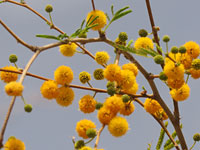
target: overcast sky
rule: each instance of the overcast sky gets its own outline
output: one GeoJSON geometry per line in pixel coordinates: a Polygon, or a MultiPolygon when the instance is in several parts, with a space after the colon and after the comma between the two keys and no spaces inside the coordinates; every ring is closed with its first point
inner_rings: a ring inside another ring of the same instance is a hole
{"type": "MultiPolygon", "coordinates": [[[[96,123],[98,129],[101,125],[96,116],[96,112],[90,115],[86,115],[78,110],[78,102],[81,97],[87,94],[93,94],[93,92],[79,90],[75,89],[75,99],[72,105],[65,108],[58,106],[55,101],[49,101],[43,98],[40,93],[40,87],[43,81],[34,78],[26,77],[24,84],[25,89],[23,94],[28,103],[33,104],[33,111],[29,114],[23,111],[23,103],[19,97],[16,102],[5,133],[5,140],[10,136],[15,136],[25,142],[27,150],[47,150],[64,149],[73,150],[72,136],[75,136],[77,140],[80,139],[75,131],[76,122],[84,118],[90,119],[96,123]]],[[[190,40],[200,43],[199,32],[200,25],[199,14],[199,10],[200,0],[174,0],[162,1],[152,0],[151,2],[155,23],[161,29],[159,33],[160,38],[167,33],[171,38],[169,46],[179,46],[190,40]]],[[[137,150],[144,150],[148,148],[148,143],[152,143],[152,150],[154,149],[160,131],[160,127],[154,119],[148,114],[135,102],[135,111],[131,116],[127,117],[130,129],[126,135],[120,138],[116,138],[110,135],[106,127],[102,133],[100,140],[99,147],[108,150],[121,150],[125,148],[137,150]]],[[[26,42],[32,45],[40,46],[54,42],[54,40],[41,39],[34,36],[37,34],[47,34],[58,35],[59,33],[49,29],[48,25],[37,16],[26,9],[9,3],[0,4],[0,18],[9,27],[21,38],[26,42]]],[[[137,33],[139,29],[144,28],[151,32],[150,24],[144,0],[95,0],[96,8],[104,11],[111,15],[110,6],[114,3],[114,9],[117,10],[125,6],[129,5],[133,12],[110,26],[107,31],[107,37],[114,41],[119,32],[127,32],[130,39],[136,40],[139,37],[137,33]]],[[[54,24],[68,34],[73,33],[80,25],[82,21],[92,9],[91,0],[27,0],[28,4],[43,15],[48,18],[48,14],[44,11],[46,4],[52,4],[54,8],[52,15],[54,24]]],[[[66,58],[59,53],[58,48],[53,48],[40,54],[37,59],[30,68],[29,72],[42,76],[53,79],[54,70],[61,65],[70,66],[74,72],[74,79],[72,84],[82,85],[78,79],[78,74],[82,71],[87,71],[92,74],[95,69],[102,67],[95,63],[92,59],[85,55],[77,54],[71,58],[66,58]]],[[[183,131],[189,148],[193,143],[192,137],[194,133],[200,132],[199,108],[200,104],[198,92],[199,92],[199,80],[190,79],[189,83],[191,90],[191,94],[188,100],[180,103],[181,122],[183,123],[183,131]]],[[[13,53],[17,55],[19,59],[17,63],[22,69],[25,65],[33,54],[30,50],[17,43],[15,39],[0,25],[0,68],[9,65],[8,56],[13,53]]],[[[0,127],[1,127],[7,111],[11,98],[4,93],[4,83],[0,81],[0,127]]],[[[113,63],[114,57],[113,48],[103,43],[93,43],[85,46],[89,51],[94,54],[98,51],[108,51],[111,57],[109,63],[113,63]]],[[[154,64],[153,60],[136,56],[143,66],[150,72],[157,74],[161,71],[160,67],[154,64]]],[[[159,80],[156,82],[163,99],[173,111],[173,104],[167,87],[159,80]]],[[[139,84],[140,92],[143,85],[151,94],[151,90],[140,73],[136,80],[139,84]]],[[[94,87],[105,89],[106,81],[101,82],[91,81],[94,87]]],[[[97,94],[96,99],[103,102],[107,94],[97,94]]],[[[88,32],[88,37],[97,37],[98,35],[95,31],[88,32]]],[[[169,130],[172,134],[173,129],[170,123],[169,130]]],[[[122,59],[120,64],[126,63],[126,59],[122,59]]],[[[198,144],[194,149],[198,149],[198,144]]],[[[164,44],[161,44],[165,50],[164,44]]],[[[92,142],[89,146],[93,146],[92,142]]]]}

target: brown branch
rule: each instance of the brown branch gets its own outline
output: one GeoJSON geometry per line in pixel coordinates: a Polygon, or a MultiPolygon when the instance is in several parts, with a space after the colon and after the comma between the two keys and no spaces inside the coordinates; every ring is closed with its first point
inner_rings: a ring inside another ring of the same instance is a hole
{"type": "Polygon", "coordinates": [[[105,124],[103,124],[99,131],[98,131],[96,140],[94,148],[96,149],[98,145],[100,138],[101,133],[103,130],[105,126],[105,124]]]}
{"type": "Polygon", "coordinates": [[[93,11],[95,11],[95,7],[94,0],[91,0],[93,9],[93,11]]]}
{"type": "Polygon", "coordinates": [[[33,46],[28,44],[18,37],[9,27],[5,24],[4,23],[1,19],[0,21],[0,24],[15,38],[17,42],[23,45],[32,51],[35,52],[36,48],[36,47],[33,46]]]}

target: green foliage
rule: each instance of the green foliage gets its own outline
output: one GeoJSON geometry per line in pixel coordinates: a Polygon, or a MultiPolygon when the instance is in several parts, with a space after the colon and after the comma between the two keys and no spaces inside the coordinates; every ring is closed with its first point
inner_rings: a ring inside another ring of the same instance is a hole
{"type": "MultiPolygon", "coordinates": [[[[160,149],[162,145],[165,134],[165,132],[163,128],[161,128],[160,135],[156,146],[156,150],[160,150],[160,149]]],[[[167,120],[165,123],[165,127],[167,128],[168,124],[167,120]]]]}

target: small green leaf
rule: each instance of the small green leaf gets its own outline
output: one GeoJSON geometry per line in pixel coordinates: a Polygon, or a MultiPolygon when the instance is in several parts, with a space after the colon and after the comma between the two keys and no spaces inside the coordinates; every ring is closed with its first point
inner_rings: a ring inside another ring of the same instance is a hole
{"type": "Polygon", "coordinates": [[[130,40],[127,45],[127,47],[130,47],[131,45],[134,41],[132,40],[130,40]]]}
{"type": "Polygon", "coordinates": [[[113,17],[114,15],[114,5],[112,3],[111,7],[111,11],[113,17]]]}
{"type": "Polygon", "coordinates": [[[89,22],[87,26],[89,26],[100,16],[96,16],[91,22],[89,22]]]}
{"type": "Polygon", "coordinates": [[[73,37],[77,37],[81,32],[81,29],[77,29],[70,37],[75,38],[73,37]]]}
{"type": "Polygon", "coordinates": [[[142,51],[147,54],[151,55],[153,57],[157,55],[158,55],[158,53],[151,49],[146,49],[142,48],[138,50],[142,51]]]}
{"type": "MultiPolygon", "coordinates": [[[[165,132],[163,128],[161,128],[160,135],[156,146],[156,150],[160,150],[162,145],[165,134],[165,132]]],[[[165,122],[165,126],[167,129],[168,123],[168,122],[165,122]]]]}
{"type": "Polygon", "coordinates": [[[121,13],[123,11],[131,7],[127,6],[123,8],[122,8],[115,13],[115,15],[117,15],[121,13]]]}
{"type": "Polygon", "coordinates": [[[122,17],[132,12],[132,10],[129,10],[127,11],[114,16],[112,20],[112,22],[117,20],[122,17]]]}
{"type": "Polygon", "coordinates": [[[98,24],[95,24],[86,28],[88,30],[96,26],[98,26],[98,24]]]}
{"type": "Polygon", "coordinates": [[[81,24],[80,30],[81,29],[82,29],[85,22],[85,19],[84,19],[81,24]]]}
{"type": "Polygon", "coordinates": [[[60,42],[60,38],[57,37],[53,35],[36,35],[36,37],[44,38],[49,39],[59,40],[60,42]]]}
{"type": "Polygon", "coordinates": [[[94,15],[91,15],[86,23],[86,27],[87,26],[93,16],[94,15]]]}
{"type": "Polygon", "coordinates": [[[110,18],[107,13],[105,13],[108,20],[110,23],[110,18]]]}

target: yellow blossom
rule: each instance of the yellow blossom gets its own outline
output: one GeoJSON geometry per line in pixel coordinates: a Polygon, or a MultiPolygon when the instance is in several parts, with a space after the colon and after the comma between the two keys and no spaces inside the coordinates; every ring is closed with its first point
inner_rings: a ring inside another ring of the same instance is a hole
{"type": "Polygon", "coordinates": [[[110,58],[107,52],[103,51],[99,51],[101,52],[97,52],[95,56],[95,59],[98,64],[102,65],[107,63],[110,58]]]}
{"type": "Polygon", "coordinates": [[[128,64],[124,64],[122,67],[123,70],[129,70],[133,72],[136,77],[138,74],[138,70],[137,66],[133,63],[126,63],[128,64]]]}
{"type": "Polygon", "coordinates": [[[123,105],[121,109],[120,110],[120,114],[127,116],[128,116],[134,112],[135,108],[134,104],[132,103],[134,102],[129,103],[128,101],[127,103],[123,103],[123,105]]]}
{"type": "Polygon", "coordinates": [[[162,108],[159,103],[155,100],[153,99],[148,98],[145,100],[144,107],[144,108],[148,113],[153,114],[162,108]]]}
{"type": "Polygon", "coordinates": [[[91,76],[88,72],[84,71],[79,74],[79,78],[80,82],[84,84],[91,80],[91,76]]]}
{"type": "Polygon", "coordinates": [[[178,77],[174,79],[173,78],[169,78],[167,79],[167,83],[170,88],[177,89],[179,88],[185,83],[184,78],[180,78],[178,77]]]}
{"type": "Polygon", "coordinates": [[[102,106],[104,107],[99,108],[101,109],[99,110],[97,115],[99,120],[102,124],[108,124],[112,118],[117,114],[111,111],[111,110],[106,107],[102,106]]]}
{"type": "Polygon", "coordinates": [[[150,38],[146,37],[140,37],[135,41],[134,46],[136,49],[141,49],[142,48],[147,49],[151,48],[149,49],[154,49],[154,46],[153,42],[150,38]]]}
{"type": "Polygon", "coordinates": [[[41,93],[42,94],[44,98],[51,99],[56,98],[58,94],[58,86],[56,82],[52,80],[47,80],[49,81],[45,81],[42,85],[40,89],[41,93]]]}
{"type": "Polygon", "coordinates": [[[95,111],[96,102],[94,98],[90,95],[86,95],[82,97],[79,102],[79,108],[82,112],[86,113],[90,113],[95,111]]]}
{"type": "Polygon", "coordinates": [[[174,89],[170,91],[170,93],[173,99],[177,101],[184,101],[185,100],[189,97],[190,93],[190,89],[188,85],[186,84],[184,84],[181,88],[177,89],[174,89]]]}
{"type": "Polygon", "coordinates": [[[63,86],[59,88],[58,87],[58,92],[59,92],[58,96],[56,98],[56,102],[60,105],[64,107],[71,105],[74,99],[74,92],[71,88],[63,86]]]}
{"type": "Polygon", "coordinates": [[[123,105],[123,102],[120,96],[114,95],[115,96],[108,97],[104,103],[104,107],[108,108],[109,109],[114,113],[120,112],[119,111],[123,105]]]}
{"type": "Polygon", "coordinates": [[[97,24],[99,24],[91,29],[94,30],[99,30],[105,26],[107,22],[107,18],[104,12],[100,10],[94,10],[89,13],[88,14],[86,19],[87,23],[90,17],[91,17],[90,21],[92,21],[95,17],[99,16],[98,17],[92,24],[92,25],[97,24]]]}
{"type": "Polygon", "coordinates": [[[11,137],[11,139],[10,137],[4,145],[4,150],[25,150],[25,144],[20,140],[14,137],[11,137]]]}
{"type": "Polygon", "coordinates": [[[81,121],[77,122],[76,126],[76,130],[79,136],[85,139],[89,138],[88,137],[86,134],[87,129],[93,128],[94,130],[96,127],[96,126],[91,120],[83,119],[84,120],[79,120],[81,121]]]}
{"type": "Polygon", "coordinates": [[[60,51],[62,54],[63,55],[69,57],[73,56],[75,54],[77,46],[75,43],[71,43],[67,44],[64,44],[59,46],[60,50],[60,51]]]}
{"type": "Polygon", "coordinates": [[[73,78],[73,72],[70,67],[66,66],[65,67],[64,65],[59,67],[55,70],[54,74],[54,78],[57,83],[62,85],[69,84],[72,82],[73,78]]]}
{"type": "Polygon", "coordinates": [[[128,130],[128,123],[126,119],[122,117],[118,116],[117,116],[113,118],[108,125],[108,129],[111,134],[116,137],[119,137],[125,135],[128,130]]]}
{"type": "Polygon", "coordinates": [[[104,77],[108,80],[112,82],[115,81],[117,81],[121,80],[121,70],[120,66],[119,66],[116,64],[111,64],[107,66],[104,71],[104,77]]]}
{"type": "Polygon", "coordinates": [[[14,81],[10,82],[9,83],[5,85],[5,92],[8,94],[6,95],[13,96],[21,96],[24,88],[22,84],[18,82],[14,81]]]}
{"type": "Polygon", "coordinates": [[[200,70],[197,70],[193,68],[192,68],[188,71],[191,73],[191,77],[195,79],[196,79],[200,78],[200,70]]]}
{"type": "Polygon", "coordinates": [[[178,77],[179,78],[183,78],[184,74],[184,67],[181,63],[180,65],[175,65],[174,62],[167,62],[164,67],[164,71],[165,75],[169,78],[176,79],[178,77]]]}
{"type": "MultiPolygon", "coordinates": [[[[2,71],[1,70],[0,75],[1,80],[2,80],[6,83],[8,83],[12,81],[16,81],[18,78],[18,74],[10,72],[6,72],[2,71]]],[[[3,69],[14,71],[18,71],[19,70],[15,67],[11,66],[7,66],[2,68],[3,69]]]]}
{"type": "Polygon", "coordinates": [[[200,53],[200,48],[198,44],[197,43],[193,41],[188,41],[190,42],[186,42],[184,45],[187,51],[188,56],[189,55],[194,59],[198,57],[200,53]]]}

